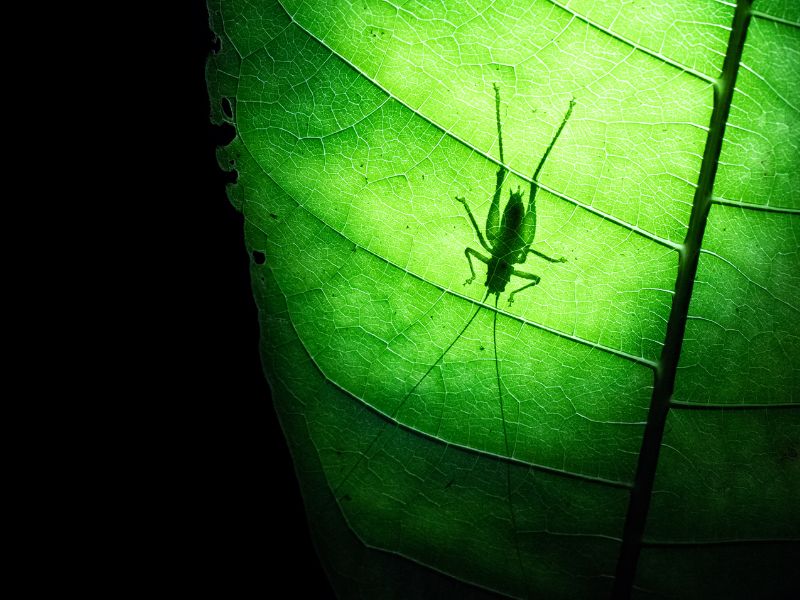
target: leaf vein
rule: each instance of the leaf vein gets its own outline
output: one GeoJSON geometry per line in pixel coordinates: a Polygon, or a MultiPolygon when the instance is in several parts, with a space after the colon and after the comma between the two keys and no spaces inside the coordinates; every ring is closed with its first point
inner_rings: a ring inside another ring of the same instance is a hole
{"type": "Polygon", "coordinates": [[[625,37],[599,24],[594,22],[587,17],[569,8],[556,0],[547,0],[550,2],[586,24],[631,47],[661,61],[682,71],[709,83],[714,83],[715,79],[708,75],[681,63],[664,55],[659,52],[652,50],[625,37]]]}

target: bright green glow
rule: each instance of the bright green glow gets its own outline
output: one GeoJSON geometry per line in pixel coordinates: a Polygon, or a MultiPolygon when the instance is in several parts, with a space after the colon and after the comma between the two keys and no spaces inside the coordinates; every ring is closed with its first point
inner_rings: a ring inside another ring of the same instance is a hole
{"type": "MultiPolygon", "coordinates": [[[[219,153],[223,166],[234,160],[240,182],[229,191],[246,216],[248,245],[266,254],[266,265],[253,267],[254,290],[263,315],[263,359],[296,459],[323,553],[341,594],[376,597],[395,588],[410,598],[432,593],[481,594],[461,581],[520,597],[593,598],[608,594],[652,389],[653,365],[661,353],[677,270],[677,248],[685,236],[713,103],[713,80],[721,68],[733,9],[722,2],[625,3],[526,1],[394,3],[377,0],[265,3],[223,0],[210,5],[223,50],[209,62],[209,87],[217,120],[222,96],[233,103],[238,137],[219,153]],[[510,307],[502,294],[494,347],[492,310],[486,307],[438,363],[484,296],[485,265],[470,287],[464,247],[479,247],[458,196],[466,197],[482,228],[494,189],[498,159],[493,85],[501,87],[505,163],[511,170],[501,201],[512,186],[524,189],[574,96],[575,110],[540,172],[535,249],[568,260],[554,265],[531,256],[521,268],[542,278],[510,307]],[[363,544],[403,555],[446,575],[364,548],[363,544]]],[[[800,351],[797,241],[800,237],[798,135],[800,27],[756,17],[750,28],[714,193],[722,201],[778,208],[777,212],[715,204],[709,218],[676,386],[675,401],[709,404],[798,402],[800,351]]],[[[674,409],[669,416],[646,537],[657,542],[800,538],[798,514],[788,508],[800,494],[800,412],[795,408],[728,413],[674,409]]],[[[774,550],[766,545],[697,550],[644,549],[637,586],[685,596],[701,572],[774,550]]],[[[755,8],[791,21],[791,8],[770,3],[755,8]]],[[[735,569],[717,576],[740,593],[735,569]]],[[[786,545],[773,566],[798,547],[786,545]]]]}

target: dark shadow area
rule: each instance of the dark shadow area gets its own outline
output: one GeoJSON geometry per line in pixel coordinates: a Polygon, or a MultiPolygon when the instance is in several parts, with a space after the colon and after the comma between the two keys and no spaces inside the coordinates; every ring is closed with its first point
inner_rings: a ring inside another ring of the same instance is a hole
{"type": "Polygon", "coordinates": [[[258,355],[258,317],[250,286],[249,263],[263,259],[244,248],[243,218],[226,199],[225,184],[236,180],[236,172],[224,173],[217,164],[214,147],[232,140],[233,128],[210,125],[204,61],[217,45],[210,30],[204,1],[189,2],[190,47],[186,97],[170,99],[179,120],[185,120],[189,137],[175,147],[160,146],[157,150],[175,157],[170,173],[175,191],[170,193],[168,210],[179,215],[176,235],[183,247],[179,260],[163,266],[172,275],[162,289],[163,302],[169,314],[160,352],[175,356],[169,378],[175,388],[158,390],[173,399],[178,413],[174,455],[164,459],[166,485],[180,488],[178,505],[165,507],[167,523],[175,516],[176,560],[194,562],[185,575],[193,580],[186,586],[226,597],[276,596],[276,589],[291,589],[291,597],[334,598],[312,543],[292,462],[272,404],[258,355]],[[189,557],[179,555],[185,546],[189,557]]]}

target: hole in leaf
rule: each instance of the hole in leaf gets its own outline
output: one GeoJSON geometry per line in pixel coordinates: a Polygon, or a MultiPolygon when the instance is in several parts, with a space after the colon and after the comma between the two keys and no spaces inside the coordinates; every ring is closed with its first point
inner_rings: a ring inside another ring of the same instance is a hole
{"type": "Polygon", "coordinates": [[[221,100],[221,107],[224,114],[228,119],[232,119],[233,117],[232,105],[227,97],[223,97],[221,100]]]}
{"type": "Polygon", "coordinates": [[[235,128],[231,125],[227,123],[223,123],[222,125],[216,126],[215,125],[213,135],[216,145],[224,146],[230,144],[234,139],[236,132],[235,128]]]}
{"type": "Polygon", "coordinates": [[[264,253],[260,251],[254,251],[253,250],[252,255],[254,261],[257,265],[261,265],[265,263],[266,258],[264,253]]]}
{"type": "Polygon", "coordinates": [[[224,180],[226,184],[236,184],[238,180],[238,172],[234,169],[229,171],[222,171],[223,176],[223,180],[224,180]]]}

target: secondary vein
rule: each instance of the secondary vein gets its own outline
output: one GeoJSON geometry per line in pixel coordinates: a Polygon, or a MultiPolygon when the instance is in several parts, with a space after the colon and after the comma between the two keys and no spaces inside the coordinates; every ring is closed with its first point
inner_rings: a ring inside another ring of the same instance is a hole
{"type": "Polygon", "coordinates": [[[587,17],[569,8],[556,0],[549,0],[550,3],[556,6],[585,23],[585,24],[602,32],[614,39],[680,70],[697,78],[710,83],[714,81],[712,77],[666,56],[637,43],[591,20],[587,17]]]}

